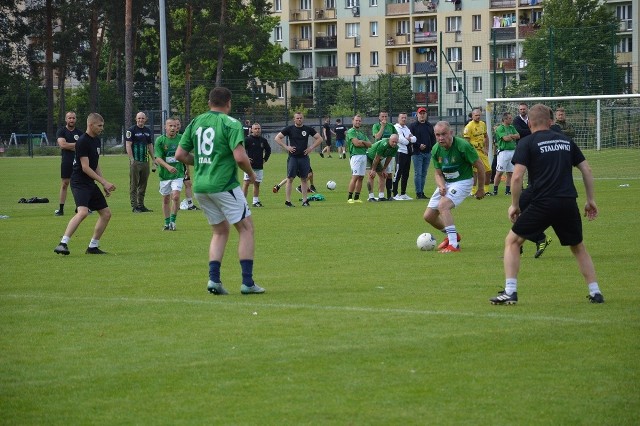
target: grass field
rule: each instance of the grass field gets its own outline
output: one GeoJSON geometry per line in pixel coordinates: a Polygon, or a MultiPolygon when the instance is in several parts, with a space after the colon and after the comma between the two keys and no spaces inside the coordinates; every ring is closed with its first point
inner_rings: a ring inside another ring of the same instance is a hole
{"type": "MultiPolygon", "coordinates": [[[[125,155],[101,158],[104,174],[119,188],[109,200],[114,216],[100,244],[109,256],[84,256],[96,217],[89,216],[70,242],[70,257],[52,253],[74,209],[70,193],[66,217],[53,217],[59,186],[59,158],[1,158],[0,214],[10,218],[0,220],[0,424],[380,424],[465,424],[480,425],[545,424],[640,425],[640,305],[638,256],[640,252],[640,153],[620,150],[588,154],[594,170],[600,218],[584,224],[586,243],[594,260],[606,304],[588,304],[587,289],[568,250],[555,240],[541,259],[533,259],[534,245],[526,243],[519,283],[518,306],[491,306],[487,300],[503,286],[502,247],[509,225],[506,214],[508,199],[504,196],[468,200],[453,213],[462,238],[462,253],[446,255],[416,249],[416,235],[430,230],[421,218],[426,204],[420,201],[348,205],[345,190],[350,175],[347,160],[312,158],[318,189],[331,178],[339,187],[310,208],[284,208],[284,193],[273,194],[270,187],[284,176],[285,156],[276,154],[266,167],[261,209],[253,209],[256,232],[255,280],[268,291],[263,295],[241,296],[236,233],[230,239],[221,275],[230,296],[216,297],[206,293],[209,229],[201,212],[179,212],[177,232],[163,232],[156,175],[151,176],[146,203],[154,213],[131,214],[128,198],[128,163],[125,155]],[[17,204],[19,197],[49,197],[50,204],[17,204]]],[[[584,201],[582,183],[577,181],[580,206],[584,201]]],[[[433,191],[433,178],[430,172],[426,193],[433,191]]]]}

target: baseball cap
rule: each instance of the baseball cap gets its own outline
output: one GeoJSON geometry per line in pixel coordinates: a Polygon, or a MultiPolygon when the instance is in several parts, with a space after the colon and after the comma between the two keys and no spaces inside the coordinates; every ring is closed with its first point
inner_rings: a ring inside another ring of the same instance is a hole
{"type": "Polygon", "coordinates": [[[417,113],[426,112],[427,112],[426,108],[422,107],[421,107],[417,109],[417,113]]]}

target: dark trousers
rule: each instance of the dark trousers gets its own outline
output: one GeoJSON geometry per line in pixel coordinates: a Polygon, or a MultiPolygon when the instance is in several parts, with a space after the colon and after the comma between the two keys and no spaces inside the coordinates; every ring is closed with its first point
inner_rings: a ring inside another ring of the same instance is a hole
{"type": "Polygon", "coordinates": [[[406,192],[407,183],[409,176],[411,161],[411,155],[403,153],[398,152],[397,156],[396,167],[396,171],[394,176],[393,187],[393,194],[396,195],[398,194],[398,183],[400,183],[400,194],[405,194],[406,192]]]}

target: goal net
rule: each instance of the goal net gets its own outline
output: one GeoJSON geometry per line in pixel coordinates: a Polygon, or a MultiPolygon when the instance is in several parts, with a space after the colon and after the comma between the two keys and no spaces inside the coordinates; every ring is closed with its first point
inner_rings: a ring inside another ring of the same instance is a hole
{"type": "Polygon", "coordinates": [[[561,97],[495,98],[487,99],[486,115],[487,125],[491,143],[493,145],[491,134],[496,126],[500,124],[503,112],[510,112],[515,117],[518,113],[518,107],[522,102],[530,106],[541,103],[555,110],[563,107],[566,117],[566,122],[572,126],[575,133],[573,139],[586,156],[597,177],[615,179],[640,179],[640,94],[624,95],[577,96],[561,97]],[[595,172],[596,166],[600,163],[604,165],[595,172]]]}

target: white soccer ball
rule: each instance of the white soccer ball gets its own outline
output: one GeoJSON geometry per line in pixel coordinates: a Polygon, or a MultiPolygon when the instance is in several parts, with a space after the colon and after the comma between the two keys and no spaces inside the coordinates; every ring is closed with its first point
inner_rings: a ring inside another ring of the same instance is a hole
{"type": "Polygon", "coordinates": [[[335,190],[336,186],[336,182],[332,180],[329,180],[326,185],[327,189],[331,190],[335,190]]]}
{"type": "Polygon", "coordinates": [[[180,206],[179,206],[181,210],[187,210],[189,206],[187,201],[185,198],[180,204],[180,206]]]}
{"type": "Polygon", "coordinates": [[[417,246],[420,250],[424,251],[428,251],[433,250],[436,246],[437,241],[435,239],[432,234],[428,233],[423,233],[418,236],[417,241],[417,246]]]}

